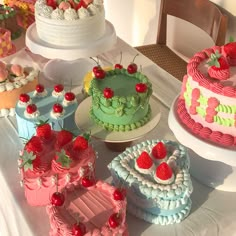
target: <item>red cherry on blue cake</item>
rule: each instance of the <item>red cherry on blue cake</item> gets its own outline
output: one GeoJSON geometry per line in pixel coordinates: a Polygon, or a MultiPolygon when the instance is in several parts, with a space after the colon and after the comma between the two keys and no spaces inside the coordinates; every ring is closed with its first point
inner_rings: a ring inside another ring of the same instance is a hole
{"type": "Polygon", "coordinates": [[[28,114],[32,114],[37,111],[37,106],[34,104],[29,104],[28,106],[27,104],[26,110],[28,114]]]}
{"type": "Polygon", "coordinates": [[[116,189],[113,193],[113,196],[114,200],[119,201],[121,201],[125,199],[126,194],[126,190],[125,189],[121,189],[120,188],[116,189]]]}
{"type": "Polygon", "coordinates": [[[30,100],[30,96],[27,94],[20,94],[19,100],[22,102],[26,103],[30,100]]]}
{"type": "Polygon", "coordinates": [[[87,176],[86,176],[82,178],[81,182],[82,186],[88,188],[86,187],[90,187],[94,185],[94,180],[90,178],[87,176]]]}
{"type": "Polygon", "coordinates": [[[110,88],[106,88],[103,90],[103,94],[106,99],[112,98],[114,95],[114,91],[110,88]]]}
{"type": "Polygon", "coordinates": [[[73,101],[75,98],[75,94],[72,92],[69,92],[65,93],[65,99],[68,101],[73,101]]]}
{"type": "Polygon", "coordinates": [[[57,103],[53,105],[53,111],[56,113],[62,113],[63,111],[63,106],[61,104],[57,103]]]}
{"type": "Polygon", "coordinates": [[[64,90],[64,86],[62,84],[58,84],[54,86],[54,88],[55,92],[59,93],[63,91],[64,90]]]}
{"type": "Polygon", "coordinates": [[[44,86],[41,84],[37,84],[35,89],[38,93],[42,93],[44,90],[44,86]]]}
{"type": "Polygon", "coordinates": [[[101,68],[99,69],[94,73],[96,78],[98,79],[102,79],[105,78],[106,74],[106,72],[102,69],[101,68]]]}
{"type": "Polygon", "coordinates": [[[138,93],[145,93],[147,89],[147,85],[144,83],[140,83],[136,84],[135,88],[138,93]]]}
{"type": "Polygon", "coordinates": [[[54,192],[52,196],[51,197],[51,204],[55,206],[62,206],[64,204],[65,198],[63,193],[58,192],[54,192]]]}
{"type": "Polygon", "coordinates": [[[83,236],[86,232],[86,228],[84,224],[80,222],[81,223],[77,223],[73,225],[72,230],[72,235],[75,236],[83,236]]]}
{"type": "Polygon", "coordinates": [[[120,215],[117,213],[112,214],[109,218],[109,221],[108,221],[111,228],[117,228],[120,224],[121,218],[120,220],[120,215]]]}

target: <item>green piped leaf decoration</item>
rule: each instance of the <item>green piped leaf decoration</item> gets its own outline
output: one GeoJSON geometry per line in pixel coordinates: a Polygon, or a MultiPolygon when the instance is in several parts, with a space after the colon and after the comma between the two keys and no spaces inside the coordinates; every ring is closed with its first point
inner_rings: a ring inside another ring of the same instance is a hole
{"type": "Polygon", "coordinates": [[[107,107],[110,107],[112,103],[110,99],[106,99],[105,104],[103,104],[107,107]]]}
{"type": "Polygon", "coordinates": [[[135,96],[132,96],[131,101],[130,102],[133,107],[135,107],[139,105],[139,98],[135,96]]]}
{"type": "Polygon", "coordinates": [[[72,161],[68,155],[66,153],[64,149],[63,148],[61,152],[56,152],[56,154],[58,157],[59,158],[55,161],[58,163],[59,163],[64,167],[65,167],[69,168],[72,161]]]}
{"type": "Polygon", "coordinates": [[[119,100],[119,102],[125,104],[127,100],[125,97],[120,97],[119,100]]]}
{"type": "Polygon", "coordinates": [[[115,114],[120,117],[124,114],[124,106],[123,105],[116,108],[118,109],[115,110],[115,114]]]}
{"type": "Polygon", "coordinates": [[[23,155],[21,156],[22,162],[20,166],[18,167],[23,168],[24,168],[25,171],[29,170],[27,169],[33,170],[33,160],[37,159],[36,158],[36,155],[33,154],[33,152],[27,153],[29,152],[24,151],[23,155]]]}
{"type": "Polygon", "coordinates": [[[206,63],[210,66],[216,66],[218,69],[220,66],[220,64],[218,60],[221,56],[221,55],[217,49],[214,54],[213,52],[210,56],[210,60],[206,63]]]}

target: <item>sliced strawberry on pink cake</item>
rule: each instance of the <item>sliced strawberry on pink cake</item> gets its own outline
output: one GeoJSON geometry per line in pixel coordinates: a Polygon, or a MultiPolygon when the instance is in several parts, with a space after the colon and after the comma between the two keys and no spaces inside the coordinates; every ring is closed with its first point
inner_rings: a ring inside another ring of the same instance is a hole
{"type": "Polygon", "coordinates": [[[221,80],[225,80],[229,78],[230,76],[230,72],[229,65],[226,58],[221,54],[217,51],[216,50],[214,54],[213,52],[210,56],[210,60],[207,63],[209,67],[208,68],[208,73],[210,77],[216,79],[221,80]]]}
{"type": "Polygon", "coordinates": [[[174,176],[173,172],[171,168],[166,162],[162,162],[158,167],[157,165],[156,172],[154,178],[156,182],[163,184],[171,184],[174,180],[174,176]]]}
{"type": "Polygon", "coordinates": [[[228,62],[231,66],[236,66],[236,43],[232,37],[230,41],[230,42],[224,45],[222,51],[223,51],[223,55],[227,58],[228,62]]]}
{"type": "Polygon", "coordinates": [[[143,151],[137,159],[136,158],[135,165],[135,169],[139,171],[141,173],[145,174],[149,174],[153,171],[154,165],[153,166],[153,161],[150,156],[146,151],[143,151]]]}
{"type": "Polygon", "coordinates": [[[36,134],[37,136],[43,138],[41,139],[50,140],[53,136],[53,134],[50,124],[47,123],[47,121],[41,121],[41,119],[37,125],[36,130],[36,134]]]}

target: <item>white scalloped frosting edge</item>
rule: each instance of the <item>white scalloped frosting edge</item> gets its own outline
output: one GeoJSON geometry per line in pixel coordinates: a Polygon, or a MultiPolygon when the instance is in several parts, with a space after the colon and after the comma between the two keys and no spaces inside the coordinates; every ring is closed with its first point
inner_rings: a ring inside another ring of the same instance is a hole
{"type": "Polygon", "coordinates": [[[11,109],[3,108],[1,109],[0,110],[0,117],[14,116],[15,114],[15,108],[9,108],[11,109]]]}

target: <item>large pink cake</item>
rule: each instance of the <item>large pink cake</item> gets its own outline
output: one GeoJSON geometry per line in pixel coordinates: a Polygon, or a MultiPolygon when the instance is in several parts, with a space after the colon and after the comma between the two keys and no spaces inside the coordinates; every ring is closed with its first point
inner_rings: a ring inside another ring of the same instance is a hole
{"type": "Polygon", "coordinates": [[[24,149],[20,152],[19,164],[22,181],[21,181],[24,187],[26,200],[31,206],[43,206],[49,204],[51,195],[57,190],[59,191],[70,184],[79,184],[85,178],[94,178],[94,167],[96,155],[92,147],[82,135],[74,138],[72,133],[66,130],[56,131],[51,130],[49,124],[43,124],[40,129],[36,129],[36,135],[31,138],[25,145],[24,149]]]}
{"type": "Polygon", "coordinates": [[[187,75],[183,78],[182,90],[177,105],[177,113],[182,123],[196,136],[215,144],[232,148],[236,148],[236,42],[232,42],[220,47],[215,46],[215,47],[204,50],[194,55],[192,59],[189,62],[187,68],[187,75]]]}
{"type": "Polygon", "coordinates": [[[51,228],[49,235],[52,236],[69,236],[73,235],[90,236],[128,236],[126,221],[126,198],[119,200],[114,200],[114,193],[117,189],[107,183],[98,180],[94,185],[87,188],[72,185],[63,192],[63,200],[59,206],[52,203],[47,207],[51,228]]]}

